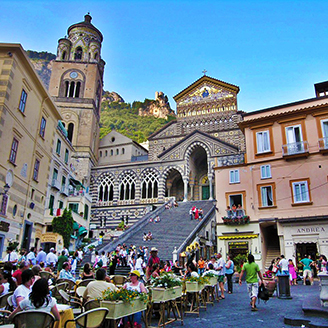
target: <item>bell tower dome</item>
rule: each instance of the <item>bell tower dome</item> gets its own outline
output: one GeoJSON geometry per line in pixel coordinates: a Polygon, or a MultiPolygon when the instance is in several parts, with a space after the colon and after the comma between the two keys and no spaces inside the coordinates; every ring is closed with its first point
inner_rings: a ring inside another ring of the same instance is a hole
{"type": "Polygon", "coordinates": [[[92,18],[89,13],[84,16],[84,21],[72,25],[68,28],[66,36],[58,40],[57,57],[53,64],[51,79],[50,80],[49,91],[61,112],[63,117],[63,123],[68,131],[68,137],[75,149],[74,159],[77,175],[84,185],[89,186],[90,172],[92,167],[97,164],[97,159],[99,136],[99,125],[101,98],[103,87],[103,76],[105,63],[101,58],[101,47],[103,39],[102,33],[91,23],[92,18]]]}

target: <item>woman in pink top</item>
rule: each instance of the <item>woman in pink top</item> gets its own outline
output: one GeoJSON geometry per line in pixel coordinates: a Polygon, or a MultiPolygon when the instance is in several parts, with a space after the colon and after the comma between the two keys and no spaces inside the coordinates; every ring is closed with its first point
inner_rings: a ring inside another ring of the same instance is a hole
{"type": "Polygon", "coordinates": [[[291,258],[290,260],[289,258],[288,262],[288,266],[290,278],[290,284],[293,285],[297,285],[296,278],[297,280],[297,275],[296,271],[297,269],[294,264],[291,258]]]}

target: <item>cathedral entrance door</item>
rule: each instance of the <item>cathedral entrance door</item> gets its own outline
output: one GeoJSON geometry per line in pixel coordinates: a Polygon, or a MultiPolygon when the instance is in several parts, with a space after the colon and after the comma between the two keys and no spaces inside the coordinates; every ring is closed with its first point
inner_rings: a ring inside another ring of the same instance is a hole
{"type": "Polygon", "coordinates": [[[208,200],[210,196],[209,186],[202,186],[202,200],[208,200]]]}

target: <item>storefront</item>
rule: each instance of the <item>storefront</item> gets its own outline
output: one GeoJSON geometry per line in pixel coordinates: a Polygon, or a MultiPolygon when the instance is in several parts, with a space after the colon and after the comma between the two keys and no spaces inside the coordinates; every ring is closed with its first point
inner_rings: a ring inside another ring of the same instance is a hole
{"type": "Polygon", "coordinates": [[[47,233],[42,234],[41,239],[41,245],[44,251],[48,253],[52,247],[56,249],[57,252],[60,252],[63,248],[63,240],[62,236],[56,233],[49,232],[47,233]]]}
{"type": "Polygon", "coordinates": [[[297,219],[289,219],[279,220],[278,231],[281,241],[281,248],[287,259],[291,258],[295,261],[299,269],[302,270],[302,265],[298,265],[301,259],[310,255],[313,260],[316,260],[320,254],[328,255],[328,225],[327,220],[310,220],[307,218],[302,218],[301,220],[297,219]]]}

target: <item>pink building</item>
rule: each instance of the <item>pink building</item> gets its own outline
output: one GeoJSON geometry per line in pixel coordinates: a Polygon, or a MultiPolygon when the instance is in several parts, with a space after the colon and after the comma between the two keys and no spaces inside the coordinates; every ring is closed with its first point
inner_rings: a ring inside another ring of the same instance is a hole
{"type": "Polygon", "coordinates": [[[215,179],[217,206],[217,220],[218,250],[224,254],[231,253],[235,256],[242,253],[252,252],[262,268],[268,267],[273,258],[283,254],[297,262],[307,254],[315,258],[320,254],[328,255],[328,95],[328,82],[315,84],[316,98],[309,99],[243,114],[243,121],[239,124],[245,136],[246,148],[244,163],[232,166],[224,166],[218,160],[215,170],[215,179]],[[241,210],[232,206],[240,204],[241,210]]]}

